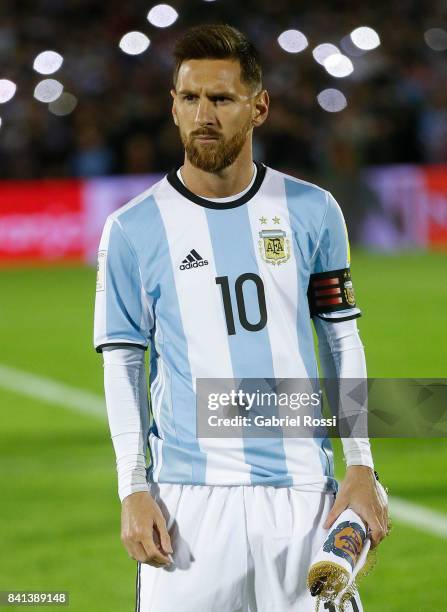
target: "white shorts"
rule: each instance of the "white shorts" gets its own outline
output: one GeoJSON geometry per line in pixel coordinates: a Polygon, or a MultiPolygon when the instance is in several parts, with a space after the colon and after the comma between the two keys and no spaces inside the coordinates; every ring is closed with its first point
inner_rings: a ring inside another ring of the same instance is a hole
{"type": "MultiPolygon", "coordinates": [[[[173,550],[173,567],[157,568],[137,561],[136,612],[315,612],[315,604],[306,587],[307,574],[311,561],[323,542],[327,532],[322,525],[335,499],[333,493],[308,492],[292,487],[278,488],[260,485],[222,486],[188,485],[151,483],[151,494],[160,506],[167,523],[173,550]]],[[[347,609],[351,612],[362,612],[363,608],[358,596],[347,609]]]]}

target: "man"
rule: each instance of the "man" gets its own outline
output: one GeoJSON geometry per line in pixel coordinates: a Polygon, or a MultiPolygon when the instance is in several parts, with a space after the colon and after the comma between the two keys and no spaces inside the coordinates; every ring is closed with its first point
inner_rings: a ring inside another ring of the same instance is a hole
{"type": "MultiPolygon", "coordinates": [[[[387,530],[387,511],[378,495],[368,439],[343,440],[347,471],[334,503],[338,486],[334,477],[332,452],[328,438],[199,438],[196,434],[196,384],[198,379],[227,378],[317,378],[317,367],[312,338],[311,314],[318,334],[320,355],[327,376],[361,378],[365,376],[364,354],[355,323],[360,312],[355,306],[349,278],[349,248],[342,213],[332,196],[322,189],[276,171],[252,160],[252,132],[268,118],[269,95],[262,85],[258,53],[244,35],[227,25],[206,25],[190,29],[176,45],[172,114],[185,150],[184,164],[107,219],[100,245],[95,316],[95,346],[104,359],[107,410],[116,456],[122,515],[121,539],[130,556],[137,561],[137,610],[141,612],[311,611],[315,605],[305,586],[307,570],[329,527],[346,506],[355,510],[368,525],[376,546],[387,530]],[[150,347],[151,420],[149,422],[144,350],[150,347]],[[332,278],[330,295],[315,289],[332,278]],[[150,445],[151,465],[146,468],[146,446],[150,445]]],[[[352,609],[362,609],[358,597],[352,609]]]]}

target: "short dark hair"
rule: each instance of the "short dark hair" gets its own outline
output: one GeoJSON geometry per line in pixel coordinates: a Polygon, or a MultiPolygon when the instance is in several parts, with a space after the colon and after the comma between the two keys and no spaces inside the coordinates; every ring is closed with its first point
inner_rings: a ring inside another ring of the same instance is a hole
{"type": "Polygon", "coordinates": [[[262,73],[259,52],[243,33],[231,26],[223,24],[205,24],[189,28],[177,42],[174,48],[175,67],[173,77],[173,83],[175,88],[180,67],[183,62],[192,59],[233,59],[239,61],[241,68],[241,81],[255,91],[262,87],[262,73]]]}

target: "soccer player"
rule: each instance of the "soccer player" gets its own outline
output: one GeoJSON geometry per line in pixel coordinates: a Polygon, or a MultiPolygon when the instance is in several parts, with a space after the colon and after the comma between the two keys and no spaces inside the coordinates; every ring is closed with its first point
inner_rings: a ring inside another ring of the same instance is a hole
{"type": "MultiPolygon", "coordinates": [[[[94,344],[103,355],[107,411],[116,458],[122,514],[121,539],[130,557],[137,561],[137,612],[158,612],[284,612],[313,610],[314,602],[306,588],[307,571],[331,524],[348,505],[368,524],[374,546],[387,534],[387,509],[378,494],[368,438],[342,440],[347,473],[340,487],[334,477],[332,449],[328,438],[201,438],[196,435],[196,384],[198,379],[296,378],[311,379],[318,377],[312,334],[312,319],[318,335],[320,357],[326,376],[365,378],[364,353],[355,322],[360,313],[354,302],[347,234],[341,210],[330,193],[310,183],[291,177],[252,159],[252,133],[268,119],[269,95],[262,85],[260,61],[255,47],[236,29],[223,25],[203,25],[191,29],[176,43],[172,114],[185,150],[184,163],[146,191],[107,217],[99,249],[94,344]],[[150,348],[150,406],[147,391],[144,354],[150,348]],[[145,464],[148,445],[151,465],[145,464]]],[[[351,603],[353,611],[362,609],[358,596],[351,603]]]]}

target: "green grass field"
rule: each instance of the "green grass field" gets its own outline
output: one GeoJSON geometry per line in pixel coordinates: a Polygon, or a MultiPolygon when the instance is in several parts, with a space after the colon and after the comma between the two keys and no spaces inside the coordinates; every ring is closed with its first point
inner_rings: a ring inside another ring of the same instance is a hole
{"type": "MultiPolygon", "coordinates": [[[[0,434],[1,535],[0,590],[70,590],[70,610],[91,612],[131,612],[134,608],[135,562],[129,558],[120,541],[120,504],[117,496],[114,455],[105,419],[89,416],[0,388],[2,423],[0,434]]],[[[366,351],[369,375],[388,377],[446,377],[447,330],[445,312],[447,292],[446,255],[410,253],[396,257],[353,253],[353,276],[358,302],[364,313],[358,324],[366,351]]],[[[92,324],[95,272],[85,268],[2,270],[0,313],[1,363],[54,379],[102,395],[102,358],[92,349],[92,324]]],[[[360,585],[366,612],[414,612],[446,609],[444,589],[447,540],[395,521],[392,534],[379,548],[377,569],[360,585]]],[[[376,466],[391,494],[444,513],[447,517],[447,440],[374,440],[372,444],[376,466]]],[[[337,474],[342,477],[340,445],[336,440],[337,474]]]]}

